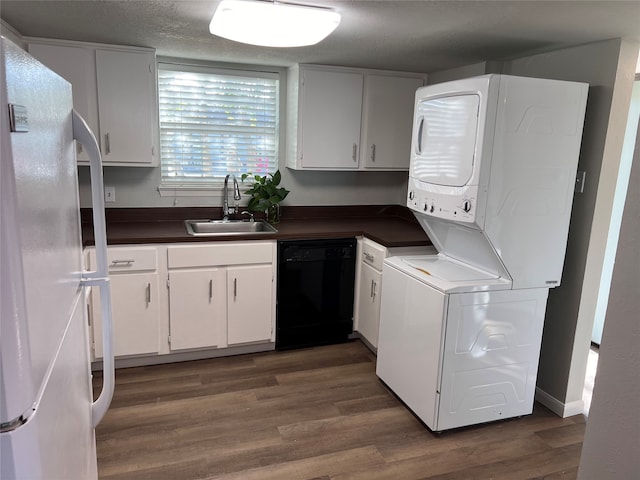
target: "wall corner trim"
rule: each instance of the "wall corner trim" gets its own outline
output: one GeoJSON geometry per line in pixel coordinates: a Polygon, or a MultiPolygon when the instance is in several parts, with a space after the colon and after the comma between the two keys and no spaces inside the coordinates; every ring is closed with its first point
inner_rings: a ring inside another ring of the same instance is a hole
{"type": "Polygon", "coordinates": [[[565,418],[583,413],[584,407],[584,403],[582,399],[580,400],[567,403],[562,402],[538,387],[536,387],[535,400],[546,407],[560,417],[565,418]]]}

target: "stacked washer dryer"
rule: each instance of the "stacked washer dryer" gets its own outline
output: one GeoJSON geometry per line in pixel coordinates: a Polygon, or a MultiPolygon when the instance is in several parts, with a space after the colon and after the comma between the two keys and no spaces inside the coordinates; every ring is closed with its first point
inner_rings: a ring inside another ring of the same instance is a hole
{"type": "Polygon", "coordinates": [[[532,413],[541,340],[548,290],[560,284],[565,253],[588,88],[588,84],[501,75],[487,75],[419,88],[416,97],[407,204],[429,236],[438,251],[437,255],[399,256],[384,260],[377,374],[431,430],[438,431],[532,413]]]}

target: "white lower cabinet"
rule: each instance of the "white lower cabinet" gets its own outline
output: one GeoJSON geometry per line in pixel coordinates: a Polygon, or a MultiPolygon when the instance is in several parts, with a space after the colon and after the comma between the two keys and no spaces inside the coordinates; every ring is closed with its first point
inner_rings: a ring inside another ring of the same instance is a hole
{"type": "Polygon", "coordinates": [[[227,289],[228,293],[227,308],[227,337],[229,345],[263,341],[267,341],[272,337],[273,323],[272,319],[273,289],[273,266],[269,264],[263,265],[230,267],[227,271],[227,289]]]}
{"type": "Polygon", "coordinates": [[[170,271],[168,275],[169,281],[169,303],[170,335],[169,342],[172,350],[211,347],[224,347],[226,343],[226,280],[225,269],[219,268],[215,269],[170,271]]]}
{"type": "Polygon", "coordinates": [[[171,351],[207,348],[219,348],[253,343],[273,341],[275,314],[274,272],[275,242],[226,242],[222,244],[175,245],[167,247],[169,298],[169,335],[171,351]]]}
{"type": "MultiPolygon", "coordinates": [[[[136,357],[144,357],[142,363],[154,363],[153,357],[169,354],[206,355],[206,350],[247,346],[252,349],[261,344],[273,344],[275,327],[275,285],[274,281],[276,246],[273,241],[123,246],[108,247],[108,257],[112,299],[114,354],[127,362],[139,361],[136,357]]],[[[98,289],[92,289],[89,307],[92,330],[93,360],[102,359],[102,326],[99,294],[98,289]]],[[[89,269],[96,266],[95,251],[92,247],[89,251],[89,269]]]]}
{"type": "Polygon", "coordinates": [[[112,313],[115,343],[113,352],[117,356],[147,354],[153,354],[158,352],[159,312],[158,273],[142,273],[138,274],[117,275],[111,277],[112,304],[112,313]]]}
{"type": "Polygon", "coordinates": [[[380,291],[382,280],[382,273],[364,262],[361,266],[359,291],[358,296],[359,301],[358,332],[375,348],[377,349],[380,312],[380,291]]]}
{"type": "MultiPolygon", "coordinates": [[[[124,356],[150,354],[157,354],[159,350],[160,309],[161,299],[159,292],[159,277],[157,269],[157,250],[153,247],[110,247],[108,251],[109,273],[111,286],[114,350],[115,357],[124,356]]],[[[98,289],[92,289],[92,308],[94,355],[96,359],[102,358],[102,321],[98,289]]],[[[95,265],[95,250],[90,250],[90,265],[95,265]]]]}
{"type": "Polygon", "coordinates": [[[359,242],[360,258],[358,264],[358,273],[355,312],[355,329],[371,348],[377,349],[380,314],[380,290],[382,286],[382,267],[384,259],[388,252],[387,248],[367,238],[362,238],[359,242]]]}

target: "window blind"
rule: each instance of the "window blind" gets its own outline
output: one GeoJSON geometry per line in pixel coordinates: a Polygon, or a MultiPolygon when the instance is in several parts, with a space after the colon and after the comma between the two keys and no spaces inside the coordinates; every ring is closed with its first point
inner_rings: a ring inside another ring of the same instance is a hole
{"type": "Polygon", "coordinates": [[[240,175],[247,172],[263,175],[277,171],[278,133],[278,75],[262,74],[272,78],[262,78],[258,72],[227,73],[207,72],[200,68],[195,71],[186,71],[173,65],[165,66],[161,64],[158,70],[158,83],[162,184],[166,186],[202,186],[219,182],[228,174],[240,175]]]}

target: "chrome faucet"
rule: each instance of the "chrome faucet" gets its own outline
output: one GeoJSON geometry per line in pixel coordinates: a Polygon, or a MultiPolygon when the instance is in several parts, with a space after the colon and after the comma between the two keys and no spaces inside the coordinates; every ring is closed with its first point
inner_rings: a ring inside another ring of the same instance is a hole
{"type": "Polygon", "coordinates": [[[239,187],[236,177],[232,174],[227,174],[224,181],[223,194],[223,221],[229,221],[229,215],[237,213],[239,209],[237,203],[241,198],[239,187]],[[234,207],[229,207],[228,196],[228,185],[229,177],[231,177],[233,181],[234,199],[236,202],[234,207]]]}

